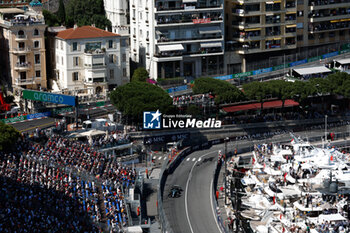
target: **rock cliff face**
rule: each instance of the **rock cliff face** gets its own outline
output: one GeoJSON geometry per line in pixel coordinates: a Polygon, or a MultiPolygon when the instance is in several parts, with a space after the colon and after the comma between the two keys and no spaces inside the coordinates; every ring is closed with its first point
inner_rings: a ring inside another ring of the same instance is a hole
{"type": "MultiPolygon", "coordinates": [[[[43,7],[43,8],[52,12],[56,12],[58,10],[59,4],[59,0],[44,0],[42,1],[43,7]]],[[[63,1],[65,5],[66,6],[70,0],[63,0],[63,1]]]]}

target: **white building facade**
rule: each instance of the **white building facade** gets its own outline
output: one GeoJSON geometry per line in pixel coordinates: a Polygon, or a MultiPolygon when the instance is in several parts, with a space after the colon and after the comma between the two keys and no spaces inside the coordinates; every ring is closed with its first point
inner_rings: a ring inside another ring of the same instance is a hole
{"type": "Polygon", "coordinates": [[[223,53],[224,55],[224,22],[223,17],[224,13],[223,0],[176,0],[172,1],[162,0],[130,0],[130,29],[131,57],[132,60],[144,66],[149,71],[151,78],[155,79],[162,78],[187,77],[191,79],[203,76],[213,76],[223,74],[224,70],[223,53]]]}
{"type": "Polygon", "coordinates": [[[56,77],[59,88],[63,93],[78,94],[104,94],[106,91],[129,82],[130,78],[128,36],[124,37],[119,35],[90,26],[85,26],[81,27],[77,27],[62,31],[58,33],[55,40],[56,70],[56,77]]]}
{"type": "Polygon", "coordinates": [[[111,21],[112,25],[112,32],[115,33],[122,35],[126,35],[129,34],[129,0],[104,0],[104,4],[106,15],[107,18],[111,21]]]}

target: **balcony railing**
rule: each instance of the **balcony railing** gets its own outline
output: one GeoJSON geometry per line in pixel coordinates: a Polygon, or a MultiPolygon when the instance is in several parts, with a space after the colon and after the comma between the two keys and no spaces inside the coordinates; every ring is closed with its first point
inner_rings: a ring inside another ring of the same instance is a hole
{"type": "Polygon", "coordinates": [[[26,47],[24,48],[14,48],[13,51],[15,53],[26,53],[31,52],[30,48],[26,47]]]}
{"type": "Polygon", "coordinates": [[[29,85],[34,84],[34,79],[33,77],[31,78],[24,79],[18,78],[15,79],[15,84],[18,85],[29,85]]]}
{"type": "Polygon", "coordinates": [[[23,69],[28,68],[28,70],[31,66],[31,64],[26,62],[25,63],[21,63],[17,62],[15,65],[15,68],[25,68],[23,69]]]}
{"type": "Polygon", "coordinates": [[[158,18],[157,23],[159,25],[165,24],[184,23],[192,23],[196,24],[203,23],[209,23],[212,21],[216,21],[223,20],[222,16],[215,16],[207,18],[189,17],[177,18],[173,18],[173,16],[169,16],[165,17],[163,16],[158,18]]]}
{"type": "Polygon", "coordinates": [[[45,24],[45,21],[43,20],[29,17],[28,19],[24,20],[13,19],[9,20],[3,20],[7,22],[6,25],[11,26],[27,26],[41,24],[45,24]]]}
{"type": "Polygon", "coordinates": [[[309,27],[309,32],[313,33],[325,31],[330,30],[337,30],[345,28],[349,28],[350,27],[350,23],[348,20],[347,22],[343,22],[325,23],[327,22],[316,24],[318,25],[313,25],[309,27]]]}
{"type": "Polygon", "coordinates": [[[196,40],[201,40],[216,39],[220,39],[222,38],[221,34],[220,36],[206,36],[202,37],[186,38],[173,38],[175,39],[164,38],[164,37],[157,40],[158,43],[167,42],[183,41],[196,40]]]}
{"type": "Polygon", "coordinates": [[[315,1],[309,1],[309,6],[319,6],[323,5],[338,4],[349,3],[350,1],[350,0],[317,0],[315,1]]]}
{"type": "Polygon", "coordinates": [[[162,57],[171,57],[182,56],[189,55],[202,54],[219,53],[223,52],[223,50],[221,49],[203,49],[205,50],[196,51],[198,52],[193,51],[187,52],[189,51],[185,51],[167,52],[157,53],[153,56],[161,58],[162,57]]]}
{"type": "Polygon", "coordinates": [[[165,11],[182,10],[190,10],[201,9],[214,8],[218,8],[222,7],[222,4],[212,4],[214,5],[202,6],[188,6],[186,7],[183,5],[176,7],[168,7],[160,6],[156,7],[157,11],[165,11]]]}

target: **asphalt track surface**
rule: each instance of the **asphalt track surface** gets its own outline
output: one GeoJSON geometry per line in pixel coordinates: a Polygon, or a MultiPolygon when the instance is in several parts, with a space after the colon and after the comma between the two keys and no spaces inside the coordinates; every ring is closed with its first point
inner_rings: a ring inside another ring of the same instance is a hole
{"type": "MultiPolygon", "coordinates": [[[[224,144],[214,145],[208,150],[197,151],[187,156],[180,164],[173,173],[168,175],[165,186],[163,196],[163,208],[173,232],[178,233],[221,233],[219,228],[213,211],[212,195],[212,185],[214,168],[219,150],[224,151],[224,144]],[[170,190],[173,185],[178,185],[184,190],[179,198],[169,198],[168,195],[170,190]]],[[[232,151],[236,148],[247,148],[252,150],[254,144],[273,142],[290,142],[291,138],[289,134],[284,134],[275,136],[261,140],[244,140],[236,142],[229,142],[227,146],[227,151],[232,151]]],[[[317,136],[324,136],[324,130],[308,130],[310,131],[299,132],[294,135],[304,138],[311,138],[317,136]]],[[[339,133],[348,132],[348,126],[344,126],[331,129],[328,131],[339,133]]]]}

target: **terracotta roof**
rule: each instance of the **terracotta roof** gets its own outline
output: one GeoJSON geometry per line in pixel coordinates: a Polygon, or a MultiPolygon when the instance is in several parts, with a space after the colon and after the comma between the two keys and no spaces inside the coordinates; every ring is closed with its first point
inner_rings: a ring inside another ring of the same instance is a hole
{"type": "Polygon", "coordinates": [[[83,27],[72,28],[58,32],[57,37],[63,39],[76,39],[91,38],[110,37],[120,36],[121,35],[110,32],[91,26],[81,26],[83,27]]]}

